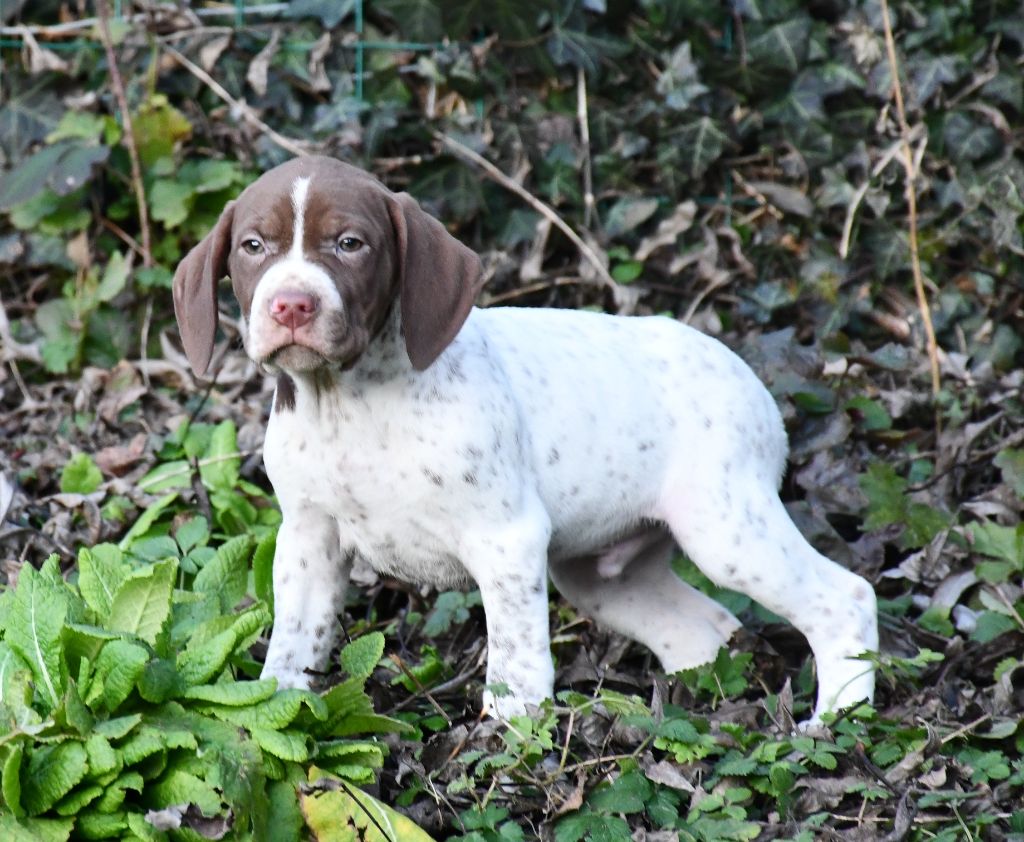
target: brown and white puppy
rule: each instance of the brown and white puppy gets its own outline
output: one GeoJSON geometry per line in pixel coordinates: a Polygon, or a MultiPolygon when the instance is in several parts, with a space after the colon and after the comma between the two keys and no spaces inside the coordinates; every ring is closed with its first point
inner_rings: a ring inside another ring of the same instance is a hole
{"type": "Polygon", "coordinates": [[[488,683],[508,693],[485,691],[485,702],[506,717],[553,693],[548,619],[547,577],[581,611],[650,647],[669,671],[710,661],[739,624],[724,608],[681,581],[670,568],[671,536],[715,583],[743,592],[789,620],[807,636],[817,661],[819,686],[815,715],[873,697],[874,671],[855,656],[877,648],[876,598],[867,582],[817,553],[794,527],[776,493],[788,450],[782,422],[771,396],[742,361],[717,341],[668,318],[629,318],[547,309],[473,309],[480,273],[479,259],[406,195],[392,193],[369,174],[331,158],[297,158],[265,174],[225,209],[215,229],[183,260],[174,278],[175,307],[186,352],[196,372],[204,373],[213,353],[217,316],[217,281],[229,274],[244,320],[246,353],[265,370],[280,374],[263,455],[284,514],[274,562],[276,620],[264,671],[285,686],[305,686],[326,667],[354,558],[405,579],[447,586],[472,580],[480,588],[488,630],[488,683]]]}

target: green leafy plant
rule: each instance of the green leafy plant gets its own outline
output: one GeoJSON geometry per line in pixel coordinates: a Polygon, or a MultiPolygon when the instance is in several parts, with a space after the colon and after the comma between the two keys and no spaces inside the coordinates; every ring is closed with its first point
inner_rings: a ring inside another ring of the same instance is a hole
{"type": "MultiPolygon", "coordinates": [[[[247,650],[272,619],[266,602],[247,596],[248,565],[258,545],[247,534],[224,543],[192,577],[183,571],[181,557],[173,553],[152,564],[109,544],[80,552],[77,583],[66,583],[53,556],[39,571],[23,566],[17,588],[5,590],[0,602],[0,787],[5,808],[0,823],[5,838],[104,838],[129,834],[145,839],[159,839],[158,827],[180,827],[181,838],[198,838],[190,825],[213,821],[243,837],[294,839],[302,822],[298,785],[324,779],[361,784],[371,782],[386,753],[383,743],[354,736],[400,730],[402,724],[376,714],[362,687],[383,653],[384,637],[377,632],[352,642],[342,651],[341,662],[348,677],[321,696],[304,690],[277,690],[274,680],[238,680],[254,667],[247,650]]],[[[361,803],[370,798],[348,789],[345,797],[361,803]]]]}

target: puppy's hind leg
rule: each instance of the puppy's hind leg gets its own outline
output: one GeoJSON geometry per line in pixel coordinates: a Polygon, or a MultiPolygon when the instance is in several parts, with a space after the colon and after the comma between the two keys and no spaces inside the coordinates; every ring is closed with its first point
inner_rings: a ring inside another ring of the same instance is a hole
{"type": "Polygon", "coordinates": [[[815,657],[818,679],[818,696],[812,722],[819,720],[822,714],[873,698],[874,680],[873,667],[855,656],[878,649],[878,638],[875,595],[866,580],[841,567],[813,549],[793,523],[773,487],[764,478],[749,474],[742,478],[734,477],[728,488],[698,488],[692,483],[663,497],[664,517],[686,553],[710,579],[719,585],[743,592],[792,623],[807,639],[815,657]]]}
{"type": "Polygon", "coordinates": [[[657,657],[666,671],[672,672],[712,661],[740,624],[724,607],[684,582],[671,570],[671,560],[675,550],[675,539],[661,528],[653,528],[625,539],[599,555],[551,562],[549,574],[560,593],[581,612],[594,618],[601,624],[647,646],[657,657]]]}

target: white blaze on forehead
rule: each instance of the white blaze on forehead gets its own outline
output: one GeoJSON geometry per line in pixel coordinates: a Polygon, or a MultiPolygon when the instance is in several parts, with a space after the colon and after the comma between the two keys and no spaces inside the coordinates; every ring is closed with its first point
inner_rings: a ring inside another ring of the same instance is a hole
{"type": "Polygon", "coordinates": [[[304,218],[310,181],[310,177],[299,177],[293,183],[291,197],[294,213],[294,228],[290,256],[301,257],[303,253],[304,218]]]}

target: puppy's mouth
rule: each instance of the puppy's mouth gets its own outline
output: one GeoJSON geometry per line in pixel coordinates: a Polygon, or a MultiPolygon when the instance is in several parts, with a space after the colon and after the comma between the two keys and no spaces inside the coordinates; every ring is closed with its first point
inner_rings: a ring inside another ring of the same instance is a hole
{"type": "Polygon", "coordinates": [[[265,364],[291,372],[304,372],[316,370],[330,364],[331,360],[321,352],[309,346],[303,344],[293,343],[279,348],[269,354],[264,360],[265,364]]]}

